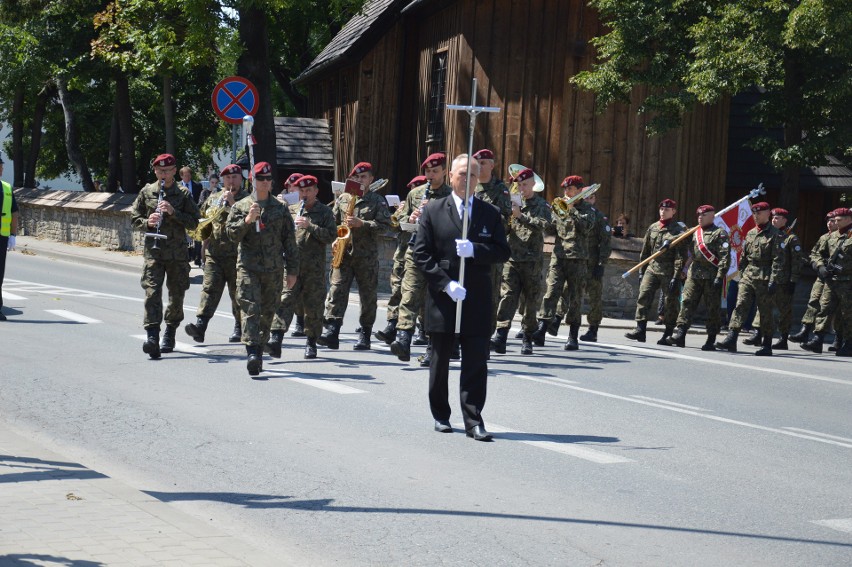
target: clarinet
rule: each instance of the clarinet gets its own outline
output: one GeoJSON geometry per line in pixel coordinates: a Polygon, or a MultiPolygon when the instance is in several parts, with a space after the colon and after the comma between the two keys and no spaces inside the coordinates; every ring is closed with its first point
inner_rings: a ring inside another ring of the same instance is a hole
{"type": "Polygon", "coordinates": [[[300,208],[297,216],[302,217],[300,216],[304,216],[304,214],[306,206],[306,199],[302,199],[301,202],[300,208]]]}
{"type": "Polygon", "coordinates": [[[159,209],[160,205],[164,199],[165,191],[165,181],[161,179],[160,183],[156,210],[160,216],[160,218],[155,227],[155,232],[147,232],[145,236],[155,239],[150,249],[159,249],[158,242],[161,239],[166,239],[168,236],[160,234],[160,230],[163,214],[159,209]]]}

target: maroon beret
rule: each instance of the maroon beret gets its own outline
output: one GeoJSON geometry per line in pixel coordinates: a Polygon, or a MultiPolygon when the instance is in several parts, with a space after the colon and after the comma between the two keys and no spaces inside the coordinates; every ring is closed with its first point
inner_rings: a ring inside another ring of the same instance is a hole
{"type": "Polygon", "coordinates": [[[422,175],[418,175],[412,179],[406,186],[408,189],[419,186],[427,182],[427,178],[422,175]]]}
{"type": "Polygon", "coordinates": [[[312,175],[303,175],[293,182],[293,186],[300,188],[315,186],[319,183],[316,177],[312,175]]]}
{"type": "Polygon", "coordinates": [[[242,170],[241,167],[235,164],[229,164],[222,169],[220,173],[221,176],[229,175],[234,174],[242,174],[242,170]]]}
{"type": "Polygon", "coordinates": [[[368,162],[358,162],[353,168],[349,175],[349,177],[362,173],[367,172],[372,172],[374,167],[368,162]]]}
{"type": "Polygon", "coordinates": [[[254,171],[255,175],[270,175],[272,172],[272,168],[268,162],[260,162],[255,164],[254,171]]]}
{"type": "Polygon", "coordinates": [[[778,215],[786,217],[784,218],[789,218],[790,214],[787,210],[779,207],[771,210],[771,213],[773,216],[778,215]]]}
{"type": "Polygon", "coordinates": [[[533,178],[534,174],[533,170],[529,168],[525,168],[518,173],[515,177],[511,178],[511,182],[521,182],[527,179],[533,178]]]}
{"type": "Polygon", "coordinates": [[[839,208],[834,211],[835,215],[835,217],[852,217],[852,208],[839,208]]]}
{"type": "Polygon", "coordinates": [[[703,205],[702,205],[697,208],[696,213],[699,215],[709,212],[715,212],[715,208],[711,205],[707,204],[703,205]]]}
{"type": "Polygon", "coordinates": [[[290,175],[287,179],[285,183],[291,185],[293,185],[299,178],[303,177],[304,174],[298,173],[298,172],[290,175]]]}
{"type": "Polygon", "coordinates": [[[435,167],[446,164],[446,155],[443,153],[433,153],[424,160],[421,165],[421,170],[428,168],[435,167]]]}
{"type": "Polygon", "coordinates": [[[164,167],[173,166],[176,164],[176,160],[174,156],[170,154],[160,154],[151,163],[152,167],[164,167]]]}
{"type": "Polygon", "coordinates": [[[752,205],[751,209],[753,213],[756,212],[766,211],[771,209],[769,203],[765,202],[759,202],[752,205]]]}
{"type": "Polygon", "coordinates": [[[570,175],[565,178],[562,183],[560,187],[566,188],[570,186],[581,187],[583,184],[583,177],[576,175],[570,175]]]}
{"type": "Polygon", "coordinates": [[[481,159],[494,160],[494,154],[491,150],[487,149],[480,149],[471,156],[475,159],[481,159]]]}
{"type": "Polygon", "coordinates": [[[673,199],[666,198],[661,201],[659,205],[659,208],[671,208],[676,209],[677,205],[676,201],[672,200],[673,199]]]}

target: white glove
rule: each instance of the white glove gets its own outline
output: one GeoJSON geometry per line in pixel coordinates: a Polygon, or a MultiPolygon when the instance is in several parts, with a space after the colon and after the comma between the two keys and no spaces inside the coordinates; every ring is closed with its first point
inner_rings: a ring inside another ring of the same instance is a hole
{"type": "Polygon", "coordinates": [[[11,251],[15,249],[16,241],[16,236],[11,234],[8,238],[8,242],[7,249],[9,251],[11,251]]]}
{"type": "Polygon", "coordinates": [[[455,281],[451,281],[446,287],[444,291],[456,302],[463,301],[466,296],[466,289],[458,284],[459,283],[455,281]]]}
{"type": "Polygon", "coordinates": [[[469,240],[465,239],[456,239],[456,245],[457,255],[462,258],[470,258],[474,256],[474,251],[473,244],[469,240]]]}

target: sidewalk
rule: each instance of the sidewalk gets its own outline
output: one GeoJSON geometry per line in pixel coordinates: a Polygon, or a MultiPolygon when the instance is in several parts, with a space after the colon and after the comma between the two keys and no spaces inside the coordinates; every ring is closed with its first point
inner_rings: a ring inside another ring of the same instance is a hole
{"type": "Polygon", "coordinates": [[[0,500],[3,504],[3,512],[0,516],[0,567],[55,564],[88,567],[123,565],[132,566],[184,565],[189,566],[279,566],[286,563],[271,558],[236,538],[228,535],[142,492],[50,451],[39,444],[14,432],[0,420],[0,500]]]}

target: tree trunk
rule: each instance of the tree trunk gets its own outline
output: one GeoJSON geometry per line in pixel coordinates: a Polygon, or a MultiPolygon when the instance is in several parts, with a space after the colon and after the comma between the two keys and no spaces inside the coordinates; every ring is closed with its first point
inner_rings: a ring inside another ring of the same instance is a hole
{"type": "Polygon", "coordinates": [[[25,86],[22,84],[18,84],[15,89],[12,112],[12,145],[13,179],[13,187],[19,187],[24,186],[24,169],[25,167],[23,155],[23,131],[24,127],[23,114],[25,95],[25,86]]]}
{"type": "Polygon", "coordinates": [[[167,73],[163,75],[163,107],[165,134],[166,152],[175,155],[176,151],[175,123],[171,76],[167,73]]]}
{"type": "MultiPolygon", "coordinates": [[[[784,92],[786,107],[784,129],[784,148],[788,149],[800,145],[803,139],[802,128],[803,85],[802,68],[795,55],[788,51],[785,56],[784,65],[784,92]]],[[[779,206],[786,209],[795,216],[797,212],[799,201],[799,188],[802,165],[798,163],[786,164],[782,171],[782,182],[779,206]]]]}
{"type": "Polygon", "coordinates": [[[95,190],[93,181],[80,145],[79,134],[74,106],[73,95],[68,91],[65,79],[58,76],[55,80],[59,95],[60,102],[63,108],[65,127],[65,144],[69,160],[75,169],[82,182],[83,188],[86,192],[91,192],[95,190]]]}
{"type": "Polygon", "coordinates": [[[52,86],[46,85],[39,93],[36,99],[35,107],[31,124],[29,155],[26,161],[26,167],[24,173],[24,187],[35,187],[36,181],[36,167],[38,162],[41,146],[42,128],[48,102],[54,96],[54,91],[52,86]]]}
{"type": "Polygon", "coordinates": [[[125,193],[136,192],[137,184],[135,177],[135,144],[131,113],[132,113],[128,80],[126,75],[121,74],[116,77],[116,110],[119,126],[119,135],[121,155],[120,163],[121,169],[121,185],[125,193]]]}
{"type": "Polygon", "coordinates": [[[108,161],[108,171],[105,191],[112,193],[116,193],[121,176],[120,149],[120,129],[118,117],[118,102],[116,97],[114,100],[114,105],[110,131],[108,161]]]}
{"type": "Polygon", "coordinates": [[[252,82],[258,90],[259,102],[253,132],[256,139],[254,154],[256,162],[265,161],[270,163],[273,167],[274,185],[275,191],[279,187],[276,154],[274,119],[271,96],[271,83],[269,57],[267,19],[264,11],[256,8],[247,8],[239,11],[239,38],[245,48],[237,63],[238,74],[252,82]]]}

